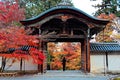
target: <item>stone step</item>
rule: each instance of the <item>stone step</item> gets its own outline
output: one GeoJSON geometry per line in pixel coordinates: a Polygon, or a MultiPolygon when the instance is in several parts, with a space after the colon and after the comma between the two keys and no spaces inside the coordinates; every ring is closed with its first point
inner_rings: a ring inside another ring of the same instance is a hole
{"type": "MultiPolygon", "coordinates": [[[[36,74],[38,75],[45,76],[51,77],[49,76],[53,77],[51,76],[58,77],[96,77],[96,75],[91,73],[85,73],[79,70],[68,70],[64,71],[60,70],[49,70],[45,73],[44,73],[41,75],[41,73],[36,74]]],[[[100,74],[98,75],[97,73],[97,77],[102,76],[104,76],[104,74],[100,74]]]]}

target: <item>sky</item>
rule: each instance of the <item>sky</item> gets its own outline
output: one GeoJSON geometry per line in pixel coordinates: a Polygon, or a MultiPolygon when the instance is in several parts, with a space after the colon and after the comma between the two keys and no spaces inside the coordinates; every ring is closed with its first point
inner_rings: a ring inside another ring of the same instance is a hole
{"type": "MultiPolygon", "coordinates": [[[[91,6],[99,3],[101,3],[102,0],[91,1],[89,0],[72,0],[72,2],[76,8],[77,8],[89,14],[89,15],[93,15],[91,14],[93,13],[98,9],[96,9],[93,7],[91,6]]],[[[1,1],[2,0],[0,0],[0,1],[1,1]]]]}
{"type": "Polygon", "coordinates": [[[89,14],[89,15],[93,15],[91,14],[93,13],[98,9],[96,9],[93,7],[91,6],[99,3],[101,3],[102,0],[93,1],[87,0],[72,0],[73,3],[75,7],[89,14]]]}

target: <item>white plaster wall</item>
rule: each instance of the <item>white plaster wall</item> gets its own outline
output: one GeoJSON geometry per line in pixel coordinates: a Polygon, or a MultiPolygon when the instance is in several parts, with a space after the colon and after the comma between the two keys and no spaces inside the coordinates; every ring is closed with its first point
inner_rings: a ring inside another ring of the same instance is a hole
{"type": "Polygon", "coordinates": [[[31,59],[29,61],[25,61],[25,70],[38,70],[38,65],[32,62],[34,61],[31,59]]]}
{"type": "Polygon", "coordinates": [[[20,63],[17,59],[15,62],[15,63],[12,64],[12,59],[6,59],[6,63],[5,70],[20,70],[20,63]],[[11,66],[10,67],[10,65],[11,65],[11,66]]]}
{"type": "Polygon", "coordinates": [[[108,58],[108,71],[116,72],[120,72],[120,55],[109,55],[108,58]]]}
{"type": "MultiPolygon", "coordinates": [[[[7,59],[5,70],[20,70],[20,61],[16,60],[16,62],[12,64],[11,68],[10,66],[12,62],[12,59],[7,60],[9,59],[7,59]]],[[[24,61],[23,59],[23,64],[22,69],[25,70],[37,70],[37,64],[34,64],[31,58],[29,61],[24,61]]]]}
{"type": "Polygon", "coordinates": [[[96,73],[104,72],[105,64],[104,59],[105,59],[104,55],[92,55],[90,56],[91,62],[91,72],[96,73]]]}
{"type": "MultiPolygon", "coordinates": [[[[108,70],[106,67],[106,59],[105,55],[93,55],[89,56],[91,57],[91,72],[96,73],[107,72],[105,71],[112,72],[120,72],[120,55],[116,55],[118,54],[114,55],[108,55],[108,70]]],[[[114,53],[113,52],[113,54],[114,54],[114,53]]]]}

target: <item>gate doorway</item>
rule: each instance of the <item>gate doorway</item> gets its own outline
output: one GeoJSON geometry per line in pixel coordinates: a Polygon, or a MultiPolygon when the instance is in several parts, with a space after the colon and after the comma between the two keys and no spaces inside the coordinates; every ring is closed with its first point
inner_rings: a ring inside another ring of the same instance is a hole
{"type": "MultiPolygon", "coordinates": [[[[47,54],[52,54],[50,52],[46,52],[46,50],[49,50],[45,48],[52,48],[47,45],[51,43],[49,42],[54,42],[56,43],[63,42],[63,43],[68,41],[69,42],[73,43],[76,42],[80,42],[81,47],[81,52],[78,57],[79,57],[80,61],[79,62],[79,69],[83,70],[84,71],[90,72],[90,42],[89,40],[93,37],[91,36],[98,33],[102,30],[103,30],[106,24],[110,22],[106,20],[104,20],[98,19],[89,15],[86,13],[80,10],[75,8],[76,7],[69,6],[65,4],[60,5],[62,6],[58,6],[50,9],[33,18],[22,21],[21,22],[25,27],[27,29],[31,29],[35,32],[31,33],[34,35],[42,35],[42,33],[44,33],[49,32],[47,33],[55,32],[56,34],[48,36],[47,37],[47,42],[46,40],[40,41],[40,49],[44,51],[45,55],[47,54]]],[[[45,61],[42,65],[38,65],[38,69],[41,73],[42,72],[47,69],[46,66],[46,60],[45,61]]],[[[50,63],[49,60],[48,60],[47,64],[50,64],[49,69],[54,69],[52,68],[51,67],[51,60],[53,60],[54,58],[50,56],[51,57],[46,59],[51,59],[50,60],[50,63]]],[[[76,61],[71,62],[70,66],[71,64],[76,61]]],[[[66,53],[67,54],[68,54],[67,50],[66,53]]],[[[59,52],[60,51],[56,52],[59,53],[59,52]]],[[[60,70],[62,68],[61,66],[60,70]]],[[[58,49],[53,49],[56,50],[58,49]]],[[[57,55],[59,54],[54,54],[57,55]]],[[[46,56],[49,57],[48,55],[46,56]]],[[[61,54],[63,54],[62,52],[61,54]]],[[[68,58],[70,58],[69,56],[68,58]]],[[[56,44],[55,45],[56,47],[56,44]]]]}
{"type": "Polygon", "coordinates": [[[47,70],[63,70],[63,59],[65,56],[66,62],[66,70],[80,70],[81,68],[81,43],[79,42],[48,42],[47,45],[47,53],[48,51],[47,56],[47,70]]]}

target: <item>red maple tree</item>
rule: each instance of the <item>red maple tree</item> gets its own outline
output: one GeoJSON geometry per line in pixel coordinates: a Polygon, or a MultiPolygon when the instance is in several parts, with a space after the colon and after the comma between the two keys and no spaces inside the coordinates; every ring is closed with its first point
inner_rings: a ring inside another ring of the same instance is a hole
{"type": "Polygon", "coordinates": [[[16,3],[12,4],[9,2],[0,2],[0,25],[1,27],[15,24],[19,23],[19,21],[25,19],[25,14],[24,16],[25,12],[23,8],[19,8],[19,5],[16,3]]]}
{"type": "Polygon", "coordinates": [[[28,56],[32,56],[33,60],[35,60],[34,62],[38,64],[42,64],[43,59],[44,61],[44,56],[42,52],[37,49],[38,45],[38,41],[39,42],[37,38],[37,36],[29,35],[28,35],[24,29],[25,28],[20,27],[22,28],[16,27],[11,27],[4,29],[4,28],[0,30],[0,52],[1,52],[0,56],[9,57],[14,57],[18,59],[19,61],[20,59],[21,58],[28,59],[28,56]],[[8,51],[9,53],[9,49],[14,49],[14,52],[7,54],[8,51]],[[28,46],[22,49],[20,48],[23,47],[26,46],[28,46]],[[40,58],[35,58],[38,57],[40,58]],[[36,61],[37,59],[37,63],[36,61]]]}
{"type": "Polygon", "coordinates": [[[19,5],[17,3],[11,4],[8,2],[2,3],[4,2],[0,2],[0,56],[2,56],[8,58],[13,57],[18,59],[18,60],[22,59],[20,58],[29,59],[29,56],[33,58],[33,62],[35,62],[37,64],[42,64],[45,57],[44,58],[43,52],[42,52],[37,49],[39,40],[38,42],[37,36],[30,35],[29,36],[28,31],[25,30],[24,27],[15,26],[17,25],[15,24],[20,24],[19,21],[25,19],[24,10],[24,9],[19,8],[19,5]],[[23,47],[26,46],[25,48],[23,47]]]}

